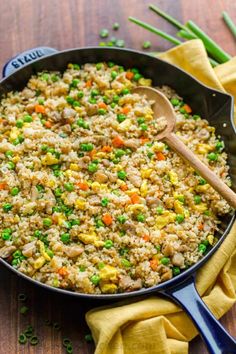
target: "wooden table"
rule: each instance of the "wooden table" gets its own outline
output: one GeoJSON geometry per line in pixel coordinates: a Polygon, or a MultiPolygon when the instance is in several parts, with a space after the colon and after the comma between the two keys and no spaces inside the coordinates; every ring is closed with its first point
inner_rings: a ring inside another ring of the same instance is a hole
{"type": "MultiPolygon", "coordinates": [[[[171,34],[175,34],[175,29],[147,9],[150,0],[28,0],[0,0],[0,64],[3,65],[7,59],[24,50],[40,45],[50,46],[60,49],[98,44],[100,40],[98,34],[100,29],[104,27],[110,29],[115,21],[120,23],[120,30],[113,34],[125,40],[127,47],[140,49],[143,41],[149,39],[153,42],[152,50],[162,51],[168,49],[171,45],[165,41],[128,22],[126,18],[130,15],[137,17],[161,28],[171,34]]],[[[58,354],[66,352],[61,344],[61,337],[69,336],[74,343],[75,353],[94,353],[94,346],[85,342],[84,335],[89,332],[84,319],[85,312],[93,306],[70,297],[58,296],[41,288],[37,288],[13,275],[0,265],[0,354],[31,354],[38,353],[58,354]],[[36,347],[20,346],[17,339],[19,334],[28,324],[32,324],[41,339],[40,344],[36,347]],[[22,292],[28,294],[29,314],[25,316],[19,314],[19,304],[16,297],[22,292]],[[62,327],[61,331],[57,331],[43,323],[47,318],[59,323],[62,327]]],[[[226,9],[236,22],[236,4],[234,0],[199,0],[195,1],[181,0],[156,0],[155,3],[183,22],[190,19],[195,21],[207,32],[227,51],[232,55],[236,53],[236,43],[221,19],[221,12],[226,9]]],[[[231,334],[236,335],[236,305],[221,321],[231,334]]],[[[208,353],[198,337],[190,345],[190,354],[208,353]]]]}

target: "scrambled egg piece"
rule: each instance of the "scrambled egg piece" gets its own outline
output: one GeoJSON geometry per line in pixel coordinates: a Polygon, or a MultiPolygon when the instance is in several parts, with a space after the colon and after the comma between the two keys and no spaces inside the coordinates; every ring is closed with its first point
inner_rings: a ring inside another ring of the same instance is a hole
{"type": "Polygon", "coordinates": [[[76,209],[85,210],[86,206],[86,202],[85,201],[81,199],[77,199],[75,202],[75,205],[76,209]]]}
{"type": "Polygon", "coordinates": [[[118,270],[114,267],[109,265],[105,265],[100,271],[99,273],[100,279],[104,282],[116,282],[118,279],[118,270]]]}
{"type": "Polygon", "coordinates": [[[113,294],[111,293],[116,293],[117,289],[117,285],[112,283],[102,283],[100,284],[100,288],[103,294],[104,293],[108,293],[113,294]]]}
{"type": "Polygon", "coordinates": [[[163,215],[157,216],[156,219],[156,226],[158,229],[162,229],[163,228],[170,223],[174,222],[175,220],[176,214],[168,211],[164,211],[163,215]]]}
{"type": "Polygon", "coordinates": [[[123,132],[125,132],[129,130],[131,125],[131,120],[129,119],[124,120],[122,123],[121,122],[118,126],[118,131],[123,132]]]}
{"type": "Polygon", "coordinates": [[[175,212],[178,214],[184,214],[184,208],[182,204],[179,200],[175,200],[174,205],[175,212]]]}
{"type": "Polygon", "coordinates": [[[34,269],[38,270],[39,269],[46,263],[46,259],[42,256],[41,256],[37,259],[36,259],[33,265],[34,269]]]}
{"type": "Polygon", "coordinates": [[[85,244],[93,244],[97,247],[103,246],[104,244],[104,242],[98,239],[98,237],[95,232],[91,232],[91,234],[86,234],[80,233],[78,236],[79,240],[83,242],[85,244]]]}
{"type": "Polygon", "coordinates": [[[210,245],[213,245],[214,241],[214,236],[213,235],[209,235],[208,234],[207,239],[210,245]]]}
{"type": "Polygon", "coordinates": [[[57,164],[59,161],[54,155],[50,153],[46,153],[45,157],[44,155],[41,160],[43,165],[50,165],[57,164]]]}
{"type": "Polygon", "coordinates": [[[196,186],[195,190],[198,192],[202,192],[203,193],[207,191],[210,187],[210,185],[208,184],[204,184],[206,185],[200,185],[196,186]]]}
{"type": "Polygon", "coordinates": [[[209,152],[214,150],[214,147],[210,146],[209,144],[199,143],[198,145],[197,143],[196,151],[197,153],[202,154],[207,154],[209,152]]]}
{"type": "Polygon", "coordinates": [[[17,127],[13,127],[10,132],[9,140],[12,142],[13,141],[19,136],[20,132],[18,128],[17,127]]]}
{"type": "Polygon", "coordinates": [[[140,188],[140,193],[142,197],[146,197],[148,191],[148,187],[147,182],[148,181],[144,180],[140,188]]]}
{"type": "Polygon", "coordinates": [[[42,256],[46,261],[50,261],[51,260],[50,256],[46,253],[45,248],[45,246],[43,242],[39,240],[37,243],[39,245],[39,249],[42,256]]]}
{"type": "Polygon", "coordinates": [[[199,212],[202,213],[208,209],[207,206],[207,204],[205,203],[201,203],[197,205],[194,205],[194,209],[199,212]]]}
{"type": "Polygon", "coordinates": [[[149,168],[151,169],[142,169],[141,172],[141,177],[144,178],[149,178],[150,177],[153,170],[154,169],[149,168]]]}
{"type": "Polygon", "coordinates": [[[150,79],[140,78],[138,82],[140,85],[145,86],[151,86],[152,84],[152,80],[150,79]]]}

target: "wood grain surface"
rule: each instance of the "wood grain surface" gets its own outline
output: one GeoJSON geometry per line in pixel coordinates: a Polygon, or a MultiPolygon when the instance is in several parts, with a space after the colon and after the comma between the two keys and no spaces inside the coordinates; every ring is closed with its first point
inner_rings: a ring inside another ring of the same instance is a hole
{"type": "MultiPolygon", "coordinates": [[[[169,43],[128,22],[127,17],[131,15],[155,25],[171,34],[175,34],[175,29],[147,9],[150,0],[0,0],[0,62],[1,68],[7,60],[16,54],[24,50],[41,45],[49,46],[60,49],[98,44],[100,40],[98,34],[100,29],[104,27],[110,29],[115,21],[120,23],[120,30],[113,34],[118,37],[124,39],[127,47],[140,49],[143,41],[149,39],[153,43],[152,50],[163,51],[171,47],[169,43]]],[[[0,267],[0,354],[40,354],[44,353],[53,354],[66,353],[61,343],[64,336],[69,337],[74,345],[74,353],[90,354],[94,352],[94,346],[85,342],[84,335],[89,332],[85,322],[84,316],[87,310],[96,305],[73,298],[54,294],[37,287],[17,277],[1,266],[0,267]],[[22,346],[18,345],[18,335],[29,324],[33,325],[41,341],[37,347],[22,346]],[[27,305],[30,309],[28,315],[24,316],[19,314],[20,305],[17,299],[20,292],[25,292],[28,296],[27,305]],[[52,326],[46,326],[44,321],[48,319],[61,324],[61,331],[55,331],[52,326]]],[[[183,22],[189,19],[196,21],[201,27],[227,51],[233,56],[236,52],[236,43],[221,19],[221,12],[226,9],[236,22],[236,0],[153,0],[153,2],[183,22]]],[[[224,316],[221,321],[231,334],[236,335],[236,305],[224,316]]],[[[190,354],[208,353],[199,337],[190,343],[190,354]]]]}

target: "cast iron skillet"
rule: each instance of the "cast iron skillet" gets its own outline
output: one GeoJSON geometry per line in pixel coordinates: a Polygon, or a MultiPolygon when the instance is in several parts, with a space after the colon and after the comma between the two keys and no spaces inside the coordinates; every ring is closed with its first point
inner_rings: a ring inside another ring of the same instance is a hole
{"type": "MultiPolygon", "coordinates": [[[[206,118],[222,137],[225,143],[234,190],[236,186],[236,132],[233,121],[233,100],[231,96],[206,87],[182,70],[161,60],[145,54],[131,50],[95,47],[67,50],[59,53],[55,49],[44,47],[29,50],[14,58],[6,64],[3,70],[4,79],[0,83],[0,95],[12,90],[21,90],[33,73],[43,70],[64,70],[69,62],[82,64],[87,62],[114,61],[128,68],[134,66],[139,68],[146,77],[152,78],[154,85],[167,85],[175,89],[191,106],[195,112],[206,118]]],[[[179,304],[189,315],[198,329],[208,349],[210,354],[236,353],[236,340],[229,335],[208,309],[201,299],[195,287],[195,273],[211,256],[219,247],[228,234],[234,222],[234,214],[223,217],[218,243],[196,264],[181,274],[172,279],[154,287],[128,293],[109,295],[100,295],[82,294],[55,288],[38,282],[20,273],[5,261],[0,259],[1,263],[17,274],[36,284],[59,293],[69,294],[80,298],[106,300],[120,300],[143,295],[152,295],[158,292],[169,297],[179,304]]]]}

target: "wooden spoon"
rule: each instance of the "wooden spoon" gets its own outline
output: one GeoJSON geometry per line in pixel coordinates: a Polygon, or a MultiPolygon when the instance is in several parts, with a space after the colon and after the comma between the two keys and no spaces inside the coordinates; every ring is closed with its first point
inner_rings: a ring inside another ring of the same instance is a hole
{"type": "Polygon", "coordinates": [[[171,104],[164,94],[157,90],[153,88],[143,86],[139,86],[132,91],[140,95],[146,95],[147,99],[155,101],[153,109],[154,109],[154,116],[157,118],[163,117],[167,120],[167,125],[163,130],[159,132],[156,136],[158,140],[163,140],[185,160],[203,177],[204,177],[213,188],[236,210],[236,194],[208,167],[182,142],[173,131],[175,127],[176,121],[175,112],[171,104]]]}

